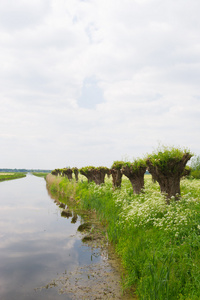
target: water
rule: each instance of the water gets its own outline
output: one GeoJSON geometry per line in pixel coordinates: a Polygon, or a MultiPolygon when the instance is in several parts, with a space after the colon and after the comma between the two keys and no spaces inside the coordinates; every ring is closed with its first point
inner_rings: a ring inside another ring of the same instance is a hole
{"type": "Polygon", "coordinates": [[[37,288],[44,286],[62,274],[72,272],[78,267],[99,263],[102,259],[102,255],[97,255],[98,249],[95,250],[87,246],[82,243],[80,234],[77,234],[77,229],[80,224],[81,218],[79,215],[76,223],[72,223],[72,217],[68,218],[61,217],[61,209],[54,202],[48,194],[45,179],[29,175],[25,178],[0,183],[0,300],[44,300],[48,299],[53,300],[71,299],[71,293],[59,294],[57,288],[44,289],[38,290],[37,288]]]}

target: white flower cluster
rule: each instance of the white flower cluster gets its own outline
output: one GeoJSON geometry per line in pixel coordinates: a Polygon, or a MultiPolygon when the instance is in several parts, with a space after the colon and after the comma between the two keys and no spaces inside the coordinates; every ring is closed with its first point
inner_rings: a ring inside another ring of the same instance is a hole
{"type": "Polygon", "coordinates": [[[196,223],[195,218],[196,213],[197,215],[196,205],[200,206],[199,205],[200,201],[199,195],[200,195],[200,181],[192,181],[184,180],[185,190],[190,192],[184,194],[179,201],[175,201],[171,200],[171,204],[167,206],[164,196],[160,194],[159,189],[156,190],[156,185],[152,185],[150,181],[146,183],[145,188],[145,193],[136,196],[132,196],[132,202],[129,198],[129,202],[125,201],[123,193],[118,196],[117,201],[119,204],[121,198],[122,209],[119,222],[125,226],[146,228],[154,226],[160,230],[163,230],[176,237],[180,237],[188,234],[190,230],[200,229],[200,224],[196,223]],[[197,197],[194,197],[191,190],[199,191],[199,193],[197,193],[197,197]]]}
{"type": "Polygon", "coordinates": [[[171,204],[167,206],[165,197],[160,192],[158,184],[153,184],[150,178],[145,181],[145,192],[134,196],[132,188],[128,180],[123,183],[122,188],[113,191],[111,182],[104,185],[98,186],[92,183],[90,187],[93,191],[92,192],[99,197],[105,197],[106,194],[112,195],[115,205],[119,210],[119,224],[128,228],[136,228],[141,227],[145,229],[151,227],[155,227],[172,235],[175,237],[182,237],[193,230],[200,230],[200,224],[196,221],[197,209],[197,205],[200,209],[200,180],[194,180],[191,181],[186,179],[181,182],[181,188],[183,191],[181,199],[178,202],[171,198],[171,204]]]}

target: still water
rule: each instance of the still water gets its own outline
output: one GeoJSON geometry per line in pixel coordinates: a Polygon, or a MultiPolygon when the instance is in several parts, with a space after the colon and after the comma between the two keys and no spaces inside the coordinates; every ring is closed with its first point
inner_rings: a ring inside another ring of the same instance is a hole
{"type": "Polygon", "coordinates": [[[77,229],[82,219],[79,215],[76,223],[72,223],[72,217],[68,218],[61,217],[61,210],[50,197],[46,188],[46,183],[44,179],[29,174],[25,178],[2,182],[0,184],[0,300],[44,300],[48,299],[53,300],[72,299],[70,293],[59,294],[57,288],[50,288],[38,290],[39,287],[45,286],[55,278],[67,272],[72,272],[78,267],[95,264],[101,262],[102,256],[97,254],[98,249],[95,250],[82,243],[80,234],[77,234],[77,229]]]}

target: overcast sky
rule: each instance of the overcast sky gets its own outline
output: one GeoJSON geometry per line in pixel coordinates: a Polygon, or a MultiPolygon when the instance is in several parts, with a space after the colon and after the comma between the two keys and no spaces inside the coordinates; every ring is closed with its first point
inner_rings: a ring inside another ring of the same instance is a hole
{"type": "Polygon", "coordinates": [[[126,158],[143,157],[146,153],[150,153],[157,147],[158,143],[189,148],[195,155],[200,153],[200,0],[194,0],[75,0],[8,0],[0,2],[0,168],[34,168],[49,169],[90,165],[111,167],[113,161],[126,158]]]}

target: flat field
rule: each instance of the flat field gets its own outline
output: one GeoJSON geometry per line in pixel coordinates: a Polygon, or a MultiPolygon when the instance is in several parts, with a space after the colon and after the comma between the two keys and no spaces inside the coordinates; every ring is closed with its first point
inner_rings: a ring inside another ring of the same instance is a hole
{"type": "Polygon", "coordinates": [[[6,175],[7,176],[16,174],[14,173],[6,173],[0,172],[0,176],[6,175]]]}
{"type": "Polygon", "coordinates": [[[3,172],[1,173],[0,171],[0,181],[10,180],[20,178],[26,177],[26,174],[24,173],[19,172],[13,173],[7,173],[3,172]]]}
{"type": "Polygon", "coordinates": [[[48,172],[33,172],[32,174],[35,176],[40,177],[44,177],[45,179],[48,174],[48,172]]]}

